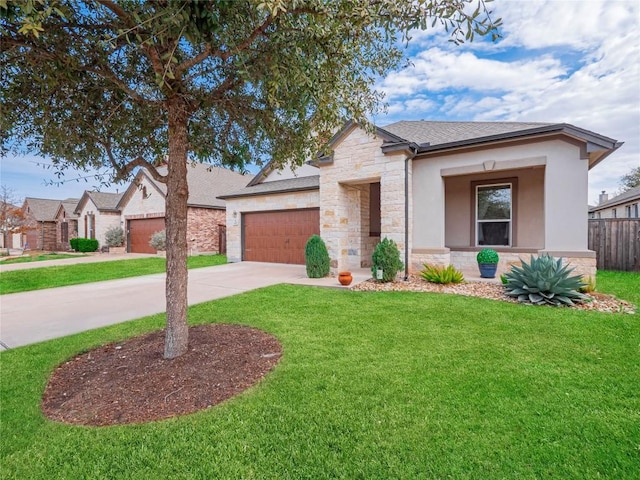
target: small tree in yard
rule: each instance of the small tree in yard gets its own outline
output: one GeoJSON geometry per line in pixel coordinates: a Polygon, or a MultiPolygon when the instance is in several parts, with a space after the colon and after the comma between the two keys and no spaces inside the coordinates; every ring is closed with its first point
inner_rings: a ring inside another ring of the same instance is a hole
{"type": "Polygon", "coordinates": [[[105,242],[107,246],[112,247],[121,247],[124,243],[124,232],[122,228],[118,226],[114,227],[110,227],[105,233],[105,242]]]}
{"type": "Polygon", "coordinates": [[[382,282],[391,282],[395,280],[397,273],[404,268],[404,263],[401,261],[399,249],[394,241],[387,238],[385,238],[380,242],[378,243],[372,256],[372,274],[374,279],[377,279],[382,282]],[[382,269],[382,278],[378,279],[377,274],[378,269],[382,269]]]}
{"type": "Polygon", "coordinates": [[[149,245],[159,251],[166,251],[166,231],[164,230],[160,231],[154,233],[150,238],[149,245]]]}
{"type": "Polygon", "coordinates": [[[312,235],[309,239],[305,247],[305,260],[307,276],[310,278],[322,278],[327,276],[330,271],[330,258],[325,244],[321,237],[317,235],[312,235]]]}
{"type": "Polygon", "coordinates": [[[3,244],[6,248],[8,244],[9,235],[13,233],[23,233],[28,227],[28,220],[22,208],[18,206],[19,201],[13,190],[4,185],[0,189],[0,230],[3,240],[3,244]]]}
{"type": "Polygon", "coordinates": [[[299,0],[197,1],[177,0],[149,1],[81,0],[0,0],[0,63],[4,66],[0,102],[3,106],[2,146],[26,147],[51,159],[60,172],[69,167],[110,167],[113,181],[127,178],[136,167],[145,167],[155,180],[166,185],[167,273],[166,277],[167,321],[164,356],[171,359],[184,353],[188,346],[187,309],[187,171],[189,159],[240,168],[268,153],[276,166],[289,162],[300,164],[321,149],[322,143],[347,118],[368,126],[367,116],[378,108],[382,96],[371,88],[376,79],[402,64],[403,56],[398,40],[409,41],[408,30],[442,23],[456,42],[473,39],[474,34],[491,34],[495,39],[498,20],[492,22],[483,0],[360,0],[299,0]],[[155,167],[166,160],[166,175],[155,167]]]}

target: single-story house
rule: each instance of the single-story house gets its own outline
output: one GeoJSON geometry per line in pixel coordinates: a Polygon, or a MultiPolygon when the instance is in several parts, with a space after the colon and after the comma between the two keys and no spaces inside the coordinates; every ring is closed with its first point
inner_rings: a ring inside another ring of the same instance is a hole
{"type": "Polygon", "coordinates": [[[105,246],[105,232],[111,228],[122,226],[118,204],[124,194],[116,193],[89,191],[85,191],[78,203],[74,211],[77,216],[78,232],[78,237],[85,238],[97,239],[100,246],[105,246]]]}
{"type": "MultiPolygon", "coordinates": [[[[226,227],[225,202],[217,196],[243,188],[253,177],[222,168],[204,164],[195,163],[188,168],[187,179],[189,190],[187,218],[187,239],[189,246],[189,254],[206,253],[226,253],[226,227]]],[[[126,235],[127,251],[135,253],[156,253],[155,249],[148,244],[154,232],[165,230],[165,207],[166,185],[155,180],[145,169],[140,169],[115,208],[120,212],[126,235]]],[[[167,167],[159,167],[160,172],[164,174],[167,167]]]]}
{"type": "Polygon", "coordinates": [[[74,198],[68,198],[60,202],[55,218],[57,227],[56,229],[57,243],[57,250],[70,250],[69,240],[78,236],[78,216],[75,212],[80,199],[74,198]]]}
{"type": "Polygon", "coordinates": [[[588,171],[622,145],[614,139],[567,124],[510,122],[457,122],[401,121],[369,132],[352,122],[347,123],[328,144],[331,152],[294,172],[287,169],[279,171],[268,166],[244,189],[221,197],[227,202],[227,254],[230,261],[251,260],[288,263],[304,263],[304,241],[310,234],[319,233],[327,245],[333,269],[337,271],[370,266],[373,249],[381,238],[388,237],[397,243],[409,272],[422,270],[424,263],[451,264],[465,272],[476,271],[475,253],[485,247],[495,248],[501,256],[499,271],[507,270],[509,264],[530,255],[549,254],[566,259],[581,275],[595,275],[595,253],[587,249],[587,193],[588,171]]]}
{"type": "Polygon", "coordinates": [[[26,197],[23,204],[22,208],[25,214],[27,228],[25,238],[24,248],[35,250],[56,251],[58,246],[58,241],[56,215],[61,202],[60,200],[26,197]]]}
{"type": "Polygon", "coordinates": [[[603,191],[600,195],[598,206],[589,207],[589,218],[595,219],[618,218],[640,218],[640,185],[629,189],[621,194],[609,199],[607,194],[603,191]]]}

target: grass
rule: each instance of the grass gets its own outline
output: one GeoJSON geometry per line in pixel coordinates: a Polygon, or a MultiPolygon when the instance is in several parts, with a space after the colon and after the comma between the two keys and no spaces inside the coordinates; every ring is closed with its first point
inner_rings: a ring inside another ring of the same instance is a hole
{"type": "MultiPolygon", "coordinates": [[[[249,324],[275,334],[283,344],[285,354],[279,365],[258,386],[221,405],[196,414],[148,424],[98,428],[61,425],[43,418],[38,405],[50,371],[79,351],[162,327],[162,314],[2,353],[0,457],[4,478],[55,479],[81,478],[282,479],[436,479],[637,478],[640,438],[640,316],[529,306],[441,294],[398,292],[355,292],[295,286],[276,286],[191,307],[191,324],[217,322],[249,324]]],[[[599,288],[631,292],[638,276],[605,277],[599,288]]]]}
{"type": "Polygon", "coordinates": [[[31,255],[27,255],[8,259],[3,261],[2,264],[8,264],[25,263],[42,261],[51,260],[57,260],[62,259],[82,257],[87,255],[70,254],[50,253],[45,254],[31,255]]]}
{"type": "MultiPolygon", "coordinates": [[[[166,259],[161,257],[108,261],[104,262],[57,266],[4,272],[0,273],[0,294],[6,294],[94,282],[152,274],[165,272],[166,266],[166,259]]],[[[201,255],[188,257],[188,269],[218,265],[226,263],[226,255],[201,255]]]]}

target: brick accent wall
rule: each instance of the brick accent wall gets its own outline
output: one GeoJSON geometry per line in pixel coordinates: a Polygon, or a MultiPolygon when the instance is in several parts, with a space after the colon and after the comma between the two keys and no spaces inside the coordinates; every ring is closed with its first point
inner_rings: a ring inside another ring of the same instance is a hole
{"type": "Polygon", "coordinates": [[[27,241],[31,250],[57,251],[57,227],[56,222],[37,222],[37,225],[32,229],[27,232],[27,241]]]}
{"type": "Polygon", "coordinates": [[[189,254],[215,253],[219,253],[219,245],[220,225],[225,225],[226,219],[226,210],[194,207],[189,207],[187,214],[187,241],[190,249],[189,254]]]}

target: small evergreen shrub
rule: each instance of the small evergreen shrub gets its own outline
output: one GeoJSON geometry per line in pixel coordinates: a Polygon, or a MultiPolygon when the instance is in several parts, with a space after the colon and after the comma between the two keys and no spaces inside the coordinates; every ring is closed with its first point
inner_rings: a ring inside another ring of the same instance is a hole
{"type": "Polygon", "coordinates": [[[153,234],[150,239],[149,245],[157,250],[163,251],[166,250],[166,230],[161,230],[163,231],[158,231],[153,234]]]}
{"type": "Polygon", "coordinates": [[[586,296],[578,291],[587,285],[582,281],[582,276],[569,276],[573,269],[563,266],[561,257],[557,260],[550,256],[545,255],[536,258],[532,256],[530,262],[521,261],[522,267],[515,266],[504,275],[507,280],[505,287],[507,295],[516,298],[521,302],[539,305],[547,304],[557,306],[566,305],[570,306],[585,300],[586,296]]]}
{"type": "Polygon", "coordinates": [[[432,283],[443,284],[460,283],[464,282],[464,275],[452,265],[445,266],[437,265],[430,265],[425,263],[424,268],[421,273],[421,277],[425,280],[432,283]]]}
{"type": "Polygon", "coordinates": [[[394,241],[387,238],[385,238],[380,242],[378,243],[372,256],[372,274],[374,279],[384,283],[394,281],[398,272],[404,268],[404,263],[401,261],[399,249],[394,241]],[[382,268],[383,274],[382,279],[377,279],[377,270],[382,268]]]}
{"type": "Polygon", "coordinates": [[[492,264],[496,265],[499,261],[498,253],[494,249],[486,248],[479,251],[476,258],[479,264],[492,264]]]}
{"type": "Polygon", "coordinates": [[[322,278],[327,276],[330,271],[330,258],[325,244],[321,237],[317,235],[312,235],[307,242],[305,248],[305,260],[307,276],[310,278],[322,278]]]}
{"type": "Polygon", "coordinates": [[[107,246],[112,247],[118,247],[123,245],[124,241],[124,232],[122,228],[118,226],[116,226],[107,230],[105,234],[105,241],[107,246]]]}
{"type": "Polygon", "coordinates": [[[70,244],[74,251],[81,252],[94,252],[98,250],[99,245],[97,239],[79,238],[75,238],[70,240],[70,244]]]}

